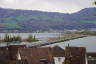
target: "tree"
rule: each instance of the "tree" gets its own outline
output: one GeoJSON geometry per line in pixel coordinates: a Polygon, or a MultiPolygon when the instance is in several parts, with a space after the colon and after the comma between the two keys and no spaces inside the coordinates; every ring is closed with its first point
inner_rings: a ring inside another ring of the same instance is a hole
{"type": "Polygon", "coordinates": [[[2,42],[1,35],[0,37],[0,44],[2,42]]]}
{"type": "Polygon", "coordinates": [[[33,36],[31,35],[29,35],[27,39],[26,40],[26,41],[31,42],[33,41],[33,36]]]}
{"type": "MultiPolygon", "coordinates": [[[[96,8],[94,9],[95,13],[92,15],[96,16],[96,8]]],[[[94,5],[96,6],[96,1],[94,1],[93,4],[94,5]]]]}
{"type": "Polygon", "coordinates": [[[29,35],[27,39],[26,40],[26,41],[31,42],[37,41],[35,37],[34,35],[34,37],[31,35],[29,35]]]}
{"type": "Polygon", "coordinates": [[[12,39],[17,42],[21,42],[22,40],[23,39],[19,36],[15,37],[12,39]]]}
{"type": "Polygon", "coordinates": [[[3,41],[6,42],[10,42],[10,38],[8,34],[6,34],[3,41]]]}
{"type": "Polygon", "coordinates": [[[22,40],[20,36],[14,36],[12,37],[7,34],[6,34],[3,41],[6,42],[21,42],[22,40]]]}
{"type": "Polygon", "coordinates": [[[35,35],[33,39],[35,42],[36,38],[35,35]]]}
{"type": "Polygon", "coordinates": [[[94,1],[94,5],[96,5],[96,1],[94,1]]]}

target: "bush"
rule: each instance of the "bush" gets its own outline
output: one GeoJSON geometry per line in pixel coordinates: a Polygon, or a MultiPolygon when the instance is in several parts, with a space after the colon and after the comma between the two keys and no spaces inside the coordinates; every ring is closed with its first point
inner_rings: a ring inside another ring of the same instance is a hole
{"type": "Polygon", "coordinates": [[[31,35],[30,34],[26,40],[28,42],[32,42],[37,41],[35,37],[34,35],[34,37],[31,35]]]}
{"type": "Polygon", "coordinates": [[[7,34],[6,34],[3,40],[3,42],[21,42],[22,40],[20,36],[15,36],[11,37],[7,34]]]}

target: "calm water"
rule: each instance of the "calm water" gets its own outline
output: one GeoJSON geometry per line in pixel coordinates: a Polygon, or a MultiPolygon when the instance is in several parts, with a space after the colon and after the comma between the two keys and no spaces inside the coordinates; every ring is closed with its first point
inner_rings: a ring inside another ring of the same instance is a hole
{"type": "Polygon", "coordinates": [[[47,47],[59,46],[64,49],[69,43],[71,47],[72,46],[83,47],[86,47],[88,53],[89,52],[96,52],[96,36],[89,36],[91,37],[86,37],[77,39],[64,42],[54,44],[46,46],[47,47]]]}
{"type": "MultiPolygon", "coordinates": [[[[22,44],[20,45],[25,44],[27,44],[29,46],[39,44],[46,43],[48,38],[57,37],[61,34],[59,33],[7,33],[8,35],[13,36],[18,36],[18,35],[22,37],[22,39],[24,39],[28,37],[29,35],[33,35],[34,36],[39,40],[41,41],[37,42],[34,42],[30,44],[30,43],[26,42],[18,43],[14,43],[16,44],[12,43],[10,44],[14,45],[12,44],[16,45],[20,44],[18,45],[22,44]]],[[[0,33],[0,38],[3,39],[6,33],[0,33]]],[[[8,44],[6,43],[0,43],[0,46],[6,46],[8,44]]]]}
{"type": "MultiPolygon", "coordinates": [[[[51,37],[56,37],[60,35],[60,33],[7,33],[8,35],[12,36],[16,36],[20,35],[23,39],[29,37],[27,36],[32,35],[39,39],[43,39],[51,37]]],[[[3,38],[4,38],[4,37],[6,33],[1,33],[0,32],[0,37],[3,38]]]]}
{"type": "MultiPolygon", "coordinates": [[[[89,36],[91,37],[86,37],[77,39],[64,42],[53,44],[46,46],[47,47],[59,46],[64,49],[68,44],[69,42],[70,46],[86,47],[88,52],[96,52],[96,36],[89,36]]],[[[51,37],[56,37],[60,36],[60,33],[7,33],[12,36],[15,35],[15,36],[20,35],[23,39],[28,37],[28,35],[32,35],[37,37],[35,38],[41,39],[39,40],[43,40],[38,42],[33,43],[29,44],[31,43],[27,43],[25,42],[19,44],[27,44],[31,46],[32,45],[39,44],[37,43],[41,44],[39,43],[43,44],[41,43],[46,43],[46,39],[50,38],[51,37]]],[[[5,33],[0,33],[0,37],[3,38],[5,35],[5,33]]],[[[2,43],[4,44],[0,43],[0,46],[3,46],[7,44],[5,43],[6,44],[2,43]]]]}

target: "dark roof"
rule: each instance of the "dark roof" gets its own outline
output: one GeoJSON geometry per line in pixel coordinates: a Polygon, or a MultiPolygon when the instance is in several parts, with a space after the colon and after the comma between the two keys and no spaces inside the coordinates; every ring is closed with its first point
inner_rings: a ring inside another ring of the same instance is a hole
{"type": "Polygon", "coordinates": [[[87,53],[87,57],[88,56],[96,57],[96,52],[91,52],[87,53]]]}
{"type": "Polygon", "coordinates": [[[27,64],[29,63],[25,60],[9,60],[9,62],[5,64],[27,64]]]}
{"type": "Polygon", "coordinates": [[[0,60],[3,60],[1,61],[8,59],[8,51],[7,47],[0,47],[0,60]]]}
{"type": "Polygon", "coordinates": [[[65,57],[65,53],[64,49],[61,48],[57,46],[56,46],[52,48],[52,51],[53,57],[65,57]]]}
{"type": "Polygon", "coordinates": [[[4,47],[0,47],[0,50],[6,50],[7,48],[5,45],[4,47]]]}
{"type": "MultiPolygon", "coordinates": [[[[86,48],[82,47],[66,47],[65,52],[66,57],[65,55],[66,59],[65,60],[70,60],[71,64],[86,64],[85,60],[86,48]],[[71,57],[71,61],[70,59],[71,57]]],[[[64,62],[68,63],[66,61],[64,62]]]]}
{"type": "Polygon", "coordinates": [[[29,63],[30,64],[30,63],[33,64],[31,63],[36,64],[40,64],[40,59],[46,59],[50,62],[53,61],[51,50],[51,48],[20,48],[19,51],[22,59],[25,60],[26,59],[29,63]]]}
{"type": "Polygon", "coordinates": [[[8,46],[9,56],[11,60],[17,60],[17,56],[16,56],[18,52],[18,49],[21,48],[26,48],[26,45],[10,45],[8,46]]]}
{"type": "Polygon", "coordinates": [[[71,54],[76,56],[77,55],[78,56],[86,53],[86,48],[84,47],[66,47],[65,51],[67,52],[65,53],[71,53],[71,54]]]}
{"type": "Polygon", "coordinates": [[[25,45],[9,45],[8,48],[18,49],[19,48],[25,48],[27,46],[25,45]]]}

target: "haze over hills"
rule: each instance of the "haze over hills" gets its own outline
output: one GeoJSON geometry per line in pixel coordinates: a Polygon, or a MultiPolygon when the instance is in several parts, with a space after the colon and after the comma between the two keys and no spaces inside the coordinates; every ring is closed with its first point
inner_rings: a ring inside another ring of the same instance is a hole
{"type": "Polygon", "coordinates": [[[10,9],[0,8],[0,32],[4,31],[4,30],[8,31],[11,30],[9,31],[18,30],[20,32],[27,32],[25,31],[30,32],[39,30],[42,31],[57,30],[72,29],[87,29],[96,28],[96,15],[95,17],[96,12],[95,8],[87,8],[83,9],[78,12],[70,14],[65,13],[51,12],[38,11],[28,10],[22,10],[10,9]]]}

